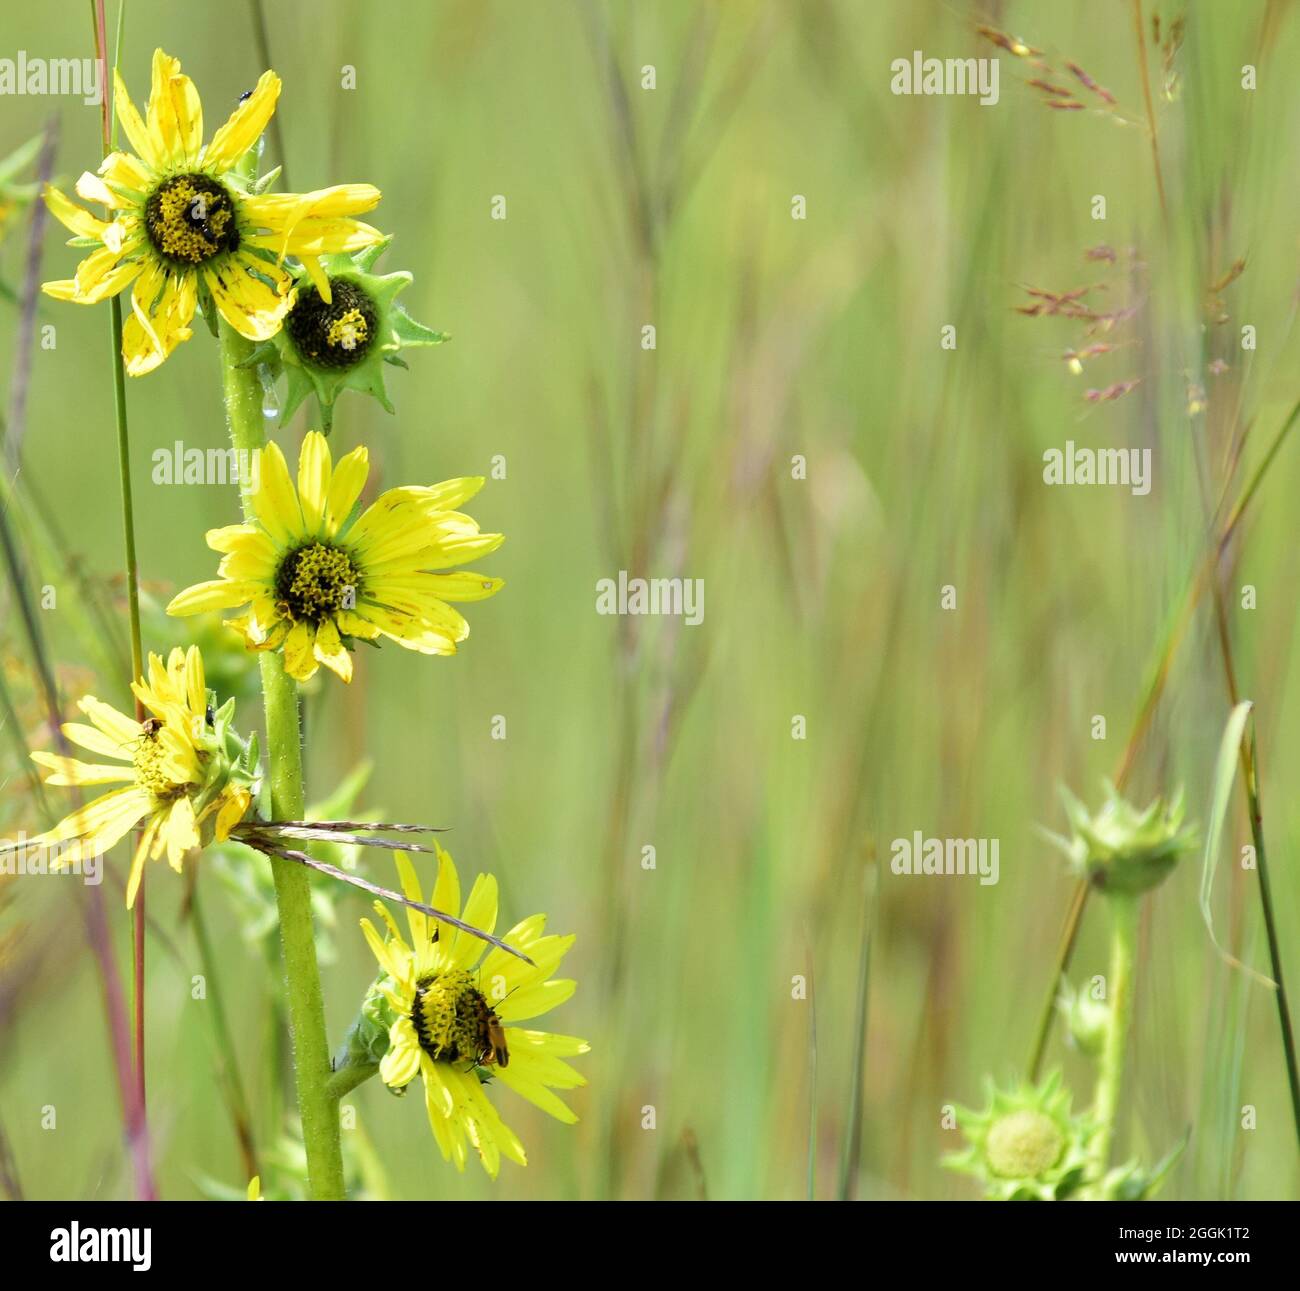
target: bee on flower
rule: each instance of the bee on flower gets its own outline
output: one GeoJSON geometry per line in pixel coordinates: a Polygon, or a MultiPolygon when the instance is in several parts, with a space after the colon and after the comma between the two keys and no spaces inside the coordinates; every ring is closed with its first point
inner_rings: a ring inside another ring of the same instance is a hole
{"type": "MultiPolygon", "coordinates": [[[[487,1092],[495,1080],[562,1122],[574,1123],[576,1115],[553,1091],[581,1087],[587,1081],[565,1059],[588,1052],[590,1046],[581,1039],[522,1027],[517,1024],[548,1012],[572,997],[576,982],[552,977],[575,937],[544,934],[546,917],[538,913],[517,923],[501,940],[528,956],[530,963],[496,946],[485,953],[482,940],[407,906],[409,944],[383,905],[375,906],[388,931],[385,939],[367,918],[361,927],[382,971],[374,992],[380,1003],[379,1024],[387,1024],[386,1049],[379,1064],[379,1075],[394,1092],[403,1092],[418,1074],[422,1078],[427,1116],[442,1155],[463,1171],[471,1147],[490,1176],[496,1178],[502,1156],[525,1166],[527,1157],[517,1136],[502,1120],[487,1092]]],[[[491,933],[498,916],[497,882],[491,875],[478,875],[463,908],[463,920],[491,933]]],[[[459,876],[450,854],[438,847],[439,868],[430,904],[453,915],[461,914],[459,876]]],[[[408,858],[396,857],[403,891],[409,901],[423,902],[419,881],[408,858]]]]}

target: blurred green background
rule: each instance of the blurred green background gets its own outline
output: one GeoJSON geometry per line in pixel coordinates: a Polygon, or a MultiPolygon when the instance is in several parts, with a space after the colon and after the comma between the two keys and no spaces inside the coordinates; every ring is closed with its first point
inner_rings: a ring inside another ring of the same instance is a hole
{"type": "MultiPolygon", "coordinates": [[[[983,1073],[1015,1077],[1029,1052],[1073,883],[1035,826],[1063,827],[1058,783],[1093,802],[1119,764],[1171,617],[1208,548],[1212,508],[1238,492],[1300,394],[1296,341],[1300,14],[1285,2],[1141,6],[1168,217],[1161,216],[1130,4],[857,3],[318,2],[265,6],[291,188],[367,180],[385,192],[373,221],[396,236],[382,267],[415,273],[403,304],[455,339],[389,376],[396,417],[352,394],[339,405],[332,447],[369,446],[373,489],[506,468],[471,507],[507,544],[482,566],[509,586],[469,614],[473,634],[455,660],[363,651],[350,689],[327,677],[307,701],[308,800],[320,800],[366,758],[374,771],[357,805],[443,826],[461,871],[499,875],[505,925],[537,909],[579,940],[566,964],[580,991],[544,1025],[591,1039],[571,1129],[503,1091],[498,1101],[531,1156],[492,1185],[473,1162],[462,1178],[439,1157],[417,1097],[396,1101],[375,1080],[353,1093],[349,1153],[371,1196],[536,1197],[973,1197],[938,1161],[960,1143],[942,1108],[979,1101],[983,1073]],[[1066,442],[1152,449],[1153,491],[1045,487],[1041,453],[1066,442]],[[890,94],[890,61],[918,49],[935,57],[1001,56],[1000,102],[890,94]],[[596,614],[595,581],[619,573],[704,578],[704,624],[596,614]],[[889,843],[912,834],[1000,839],[1000,883],[891,875],[889,843]],[[1092,319],[1022,314],[1030,289],[1085,288],[1092,319]],[[979,38],[983,22],[1043,50],[1051,76],[979,38]],[[1029,80],[1065,77],[1087,110],[1053,110],[1029,80]],[[856,1071],[864,936],[871,931],[866,1035],[856,1071]],[[1071,60],[1114,95],[1113,109],[1062,68],[1071,60]],[[1063,353],[1110,344],[1072,375],[1063,353]],[[1128,394],[1091,402],[1084,392],[1136,380],[1128,394]]],[[[1146,907],[1122,1149],[1152,1161],[1193,1127],[1165,1197],[1296,1197],[1300,1176],[1273,996],[1215,954],[1197,908],[1200,856],[1192,856],[1146,907]]],[[[6,881],[0,999],[0,1122],[28,1197],[117,1197],[132,1191],[98,985],[74,879],[6,881]]],[[[123,700],[125,630],[107,310],[40,300],[58,346],[34,351],[14,520],[38,586],[71,560],[78,580],[42,618],[65,692],[123,700]],[[95,652],[75,608],[112,619],[95,652]],[[39,501],[65,540],[51,548],[32,517],[39,501]]],[[[1240,691],[1256,701],[1263,802],[1285,966],[1300,984],[1300,832],[1294,509],[1300,453],[1286,445],[1218,566],[1240,691]]],[[[148,1020],[150,1117],[162,1195],[198,1197],[207,1178],[241,1190],[248,1180],[224,1102],[183,883],[157,866],[149,884],[148,1020]]],[[[233,488],[152,486],[153,449],[225,442],[216,346],[199,323],[193,340],[128,392],[142,577],[158,601],[215,571],[202,532],[237,518],[233,488]]],[[[1177,651],[1129,780],[1137,798],[1186,785],[1191,817],[1205,821],[1214,756],[1229,708],[1211,598],[1205,597],[1177,651]]],[[[209,135],[262,69],[249,6],[128,1],[123,75],[142,103],[155,44],[180,58],[202,93],[209,135]]],[[[272,1009],[277,973],[207,859],[197,879],[261,1153],[284,1132],[272,1009]]],[[[74,98],[4,97],[1,155],[58,120],[56,175],[67,185],[99,159],[99,113],[74,98]]],[[[1213,905],[1224,945],[1267,971],[1255,874],[1231,863],[1248,834],[1236,793],[1213,905]]],[[[336,892],[335,960],[323,971],[331,1040],[337,1046],[374,970],[356,923],[368,902],[336,892]]],[[[7,7],[0,56],[88,57],[87,4],[7,7]]],[[[33,745],[48,744],[9,587],[2,612],[7,677],[33,745]]],[[[5,742],[3,828],[36,825],[24,771],[5,742]]],[[[1074,960],[1074,980],[1105,972],[1105,911],[1092,904],[1074,960]]],[[[21,295],[29,222],[21,210],[7,227],[0,278],[21,295]]],[[[1056,1033],[1049,1053],[1086,1105],[1092,1074],[1056,1033]]],[[[78,255],[47,225],[41,277],[68,277],[78,255]]],[[[120,886],[104,883],[123,974],[131,961],[120,886]]],[[[14,373],[18,306],[0,301],[5,372],[14,373]]],[[[186,641],[187,625],[153,617],[153,648],[186,641]]],[[[302,411],[277,437],[291,454],[310,420],[302,411]]],[[[254,688],[240,699],[245,729],[261,718],[254,688]]],[[[366,872],[389,883],[386,856],[371,853],[366,872]]]]}

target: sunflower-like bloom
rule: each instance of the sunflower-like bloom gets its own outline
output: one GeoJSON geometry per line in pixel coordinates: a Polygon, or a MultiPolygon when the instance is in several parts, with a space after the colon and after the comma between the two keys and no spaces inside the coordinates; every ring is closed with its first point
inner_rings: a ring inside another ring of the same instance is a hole
{"type": "Polygon", "coordinates": [[[329,282],[318,262],[321,254],[356,250],[383,241],[381,232],[351,217],[374,208],[381,195],[371,184],[346,184],[304,194],[263,194],[236,168],[272,117],[280,90],[280,78],[268,70],[204,148],[202,106],[192,81],[180,72],[180,61],[157,49],[153,57],[151,94],[143,120],[132,103],[120,76],[115,74],[116,115],[135,153],[110,153],[96,174],[84,172],[75,187],[81,199],[108,207],[111,218],[103,221],[51,187],[43,194],[52,214],[76,235],[68,245],[96,248],[78,267],[74,279],[45,283],[43,291],[56,298],[91,305],[133,286],[131,310],[123,329],[123,356],[128,374],[139,377],[160,365],[181,341],[189,339],[196,306],[212,304],[231,327],[252,341],[271,338],[295,301],[294,276],[283,259],[295,255],[328,298],[329,282]]]}
{"type": "Polygon", "coordinates": [[[104,853],[143,821],[127,885],[127,907],[132,907],[146,858],[159,859],[165,851],[171,867],[179,873],[185,856],[213,837],[221,842],[247,812],[257,787],[256,748],[242,743],[230,727],[233,700],[215,712],[210,703],[199,649],[173,649],[165,667],[158,655],[149,655],[148,679],[133,683],[132,690],[150,715],[142,724],[88,694],[77,705],[92,724],[66,723],[61,729],[69,741],[115,763],[90,763],[38,750],[30,756],[47,771],[46,784],[77,787],[122,782],[124,786],[99,796],[32,841],[38,844],[64,844],[52,868],[104,853]]]}
{"type": "MultiPolygon", "coordinates": [[[[442,1155],[463,1171],[471,1145],[490,1177],[497,1177],[502,1155],[523,1166],[527,1160],[517,1136],[505,1125],[487,1095],[487,1085],[495,1079],[562,1122],[574,1123],[577,1116],[552,1090],[583,1086],[586,1079],[563,1059],[589,1051],[585,1040],[514,1026],[557,1007],[574,993],[575,981],[550,978],[575,937],[544,934],[545,915],[534,915],[518,923],[502,940],[530,956],[532,965],[494,946],[485,953],[482,940],[407,907],[411,944],[404,940],[384,906],[375,904],[389,931],[385,940],[368,919],[361,926],[382,970],[377,990],[393,1016],[378,1074],[391,1089],[401,1092],[421,1074],[428,1118],[442,1155]]],[[[438,848],[439,872],[429,904],[486,931],[493,931],[498,914],[497,885],[492,875],[478,875],[461,914],[459,876],[450,855],[438,848]]],[[[419,882],[408,859],[396,858],[404,893],[409,900],[423,902],[419,882]]]]}
{"type": "Polygon", "coordinates": [[[258,453],[256,489],[249,495],[257,521],[208,531],[207,545],[224,554],[216,579],[186,588],[171,601],[167,612],[179,616],[249,605],[248,612],[227,621],[243,634],[250,650],[283,650],[287,672],[299,681],[312,677],[321,663],[350,682],[352,642],[388,637],[404,647],[424,654],[449,655],[470,632],[466,620],[448,602],[482,600],[498,591],[504,580],[447,568],[492,552],[504,541],[501,534],[481,534],[473,519],[453,509],[481,489],[483,477],[454,479],[430,486],[408,486],[388,490],[354,520],[353,513],[369,472],[367,449],[358,446],[333,466],[326,437],[310,431],[301,447],[296,491],[281,450],[273,442],[258,453]]]}

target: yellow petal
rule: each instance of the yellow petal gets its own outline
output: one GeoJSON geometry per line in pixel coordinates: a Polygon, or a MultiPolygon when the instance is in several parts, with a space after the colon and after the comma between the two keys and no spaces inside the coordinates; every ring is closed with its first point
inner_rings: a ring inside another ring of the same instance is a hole
{"type": "MultiPolygon", "coordinates": [[[[395,860],[403,893],[408,900],[420,903],[424,902],[422,891],[416,872],[409,858],[401,853],[396,853],[395,860]]],[[[412,939],[411,945],[418,950],[426,945],[429,940],[428,917],[421,911],[408,906],[405,910],[412,939]]]]}
{"type": "MultiPolygon", "coordinates": [[[[150,169],[137,158],[127,152],[111,152],[99,166],[98,173],[107,185],[129,190],[142,196],[152,186],[154,179],[150,169]]],[[[109,204],[116,208],[132,207],[139,204],[128,198],[113,194],[113,201],[109,204]]]]}
{"type": "MultiPolygon", "coordinates": [[[[460,890],[458,873],[450,855],[435,842],[439,864],[438,876],[428,904],[453,917],[460,917],[460,890]]],[[[449,951],[450,941],[442,939],[455,935],[449,925],[441,925],[438,958],[445,966],[450,966],[451,958],[449,951]]]]}
{"type": "Polygon", "coordinates": [[[143,376],[162,364],[179,343],[192,337],[190,324],[197,306],[197,277],[191,272],[173,272],[159,264],[152,264],[140,276],[132,293],[132,312],[125,322],[123,332],[123,349],[128,375],[143,376]]]}
{"type": "MultiPolygon", "coordinates": [[[[498,895],[496,878],[489,874],[479,874],[476,879],[462,914],[464,922],[491,934],[495,929],[498,912],[498,895]]],[[[482,954],[486,945],[482,940],[463,930],[456,930],[453,953],[454,961],[459,968],[469,969],[482,954]]]]}
{"type": "Polygon", "coordinates": [[[496,1008],[502,1020],[517,1021],[538,1016],[562,1004],[572,996],[576,988],[576,982],[570,979],[555,979],[530,986],[526,986],[510,995],[496,1008]]]}
{"type": "Polygon", "coordinates": [[[326,505],[332,472],[331,456],[326,438],[317,431],[310,431],[304,438],[300,452],[298,479],[298,494],[306,533],[314,537],[319,531],[326,505]]]}
{"type": "Polygon", "coordinates": [[[286,670],[295,680],[306,681],[319,669],[313,652],[315,632],[312,626],[306,623],[296,623],[284,641],[284,658],[286,670]]]}
{"type": "Polygon", "coordinates": [[[394,1089],[404,1088],[419,1073],[421,1050],[410,1017],[398,1017],[389,1030],[389,1048],[381,1062],[379,1074],[386,1085],[394,1089]]]}
{"type": "Polygon", "coordinates": [[[125,740],[120,740],[93,727],[77,723],[64,723],[61,729],[63,733],[69,740],[83,748],[100,755],[130,760],[134,757],[134,747],[140,736],[140,730],[125,740]]]}
{"type": "Polygon", "coordinates": [[[182,871],[183,858],[188,851],[198,848],[200,841],[192,804],[187,796],[183,795],[175,800],[166,822],[168,864],[178,873],[182,871]]]}
{"type": "Polygon", "coordinates": [[[149,810],[150,796],[133,786],[113,791],[76,810],[34,841],[59,841],[81,837],[85,854],[106,851],[124,836],[149,810]]]}
{"type": "Polygon", "coordinates": [[[255,584],[218,579],[194,585],[177,594],[167,606],[166,613],[175,616],[185,616],[217,609],[230,608],[248,603],[257,589],[255,584]]]}
{"type": "Polygon", "coordinates": [[[576,1123],[578,1117],[561,1099],[540,1083],[529,1079],[512,1065],[504,1068],[494,1068],[495,1077],[515,1092],[558,1120],[568,1124],[576,1123]]]}
{"type": "Polygon", "coordinates": [[[261,452],[259,462],[258,487],[250,496],[257,518],[273,541],[281,547],[304,536],[301,512],[284,456],[278,445],[273,440],[261,452]]]}
{"type": "Polygon", "coordinates": [[[337,628],[333,622],[327,620],[318,625],[313,650],[316,659],[330,669],[346,683],[351,681],[353,670],[352,657],[350,652],[341,642],[337,628]]]}
{"type": "Polygon", "coordinates": [[[285,271],[267,263],[235,254],[215,269],[205,266],[202,272],[218,310],[227,323],[248,340],[267,341],[279,331],[284,317],[296,301],[292,277],[285,271]],[[263,281],[263,277],[271,277],[275,286],[263,281]]]}
{"type": "Polygon", "coordinates": [[[135,782],[135,772],[133,767],[90,764],[72,758],[35,750],[30,756],[34,761],[54,773],[46,777],[46,784],[73,787],[108,783],[135,782]]]}
{"type": "Polygon", "coordinates": [[[155,814],[150,817],[141,833],[140,838],[134,853],[128,880],[126,895],[127,910],[132,909],[143,873],[144,863],[156,840],[163,822],[162,814],[155,814]]]}
{"type": "Polygon", "coordinates": [[[120,713],[115,709],[92,696],[86,694],[78,703],[79,708],[99,730],[120,745],[125,745],[139,738],[144,733],[140,724],[120,713]]]}
{"type": "Polygon", "coordinates": [[[158,170],[161,160],[153,141],[131,99],[120,74],[115,70],[114,96],[117,119],[137,155],[153,169],[158,170]]]}
{"type": "Polygon", "coordinates": [[[202,140],[202,109],[198,93],[189,77],[181,74],[179,61],[156,48],[153,58],[151,93],[147,108],[147,123],[150,134],[168,163],[192,165],[197,162],[202,140]]]}
{"type": "Polygon", "coordinates": [[[73,202],[59,190],[47,184],[44,189],[42,195],[47,207],[57,220],[77,236],[97,239],[103,241],[108,227],[107,223],[73,202]]]}
{"type": "Polygon", "coordinates": [[[242,820],[251,804],[251,796],[247,789],[239,788],[229,788],[218,811],[215,826],[215,841],[222,842],[228,838],[231,830],[242,820]]]}
{"type": "Polygon", "coordinates": [[[253,92],[235,110],[227,121],[214,135],[204,155],[204,164],[220,171],[231,169],[255,143],[274,113],[281,86],[278,76],[269,70],[262,74],[253,92]]]}
{"type": "Polygon", "coordinates": [[[364,444],[346,454],[337,464],[333,472],[325,508],[325,537],[334,537],[350,514],[363,488],[369,473],[368,452],[364,444]]]}

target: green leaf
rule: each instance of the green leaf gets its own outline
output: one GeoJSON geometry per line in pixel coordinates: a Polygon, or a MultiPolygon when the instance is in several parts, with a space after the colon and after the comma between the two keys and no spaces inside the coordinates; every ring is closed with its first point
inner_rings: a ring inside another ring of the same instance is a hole
{"type": "Polygon", "coordinates": [[[1218,858],[1220,839],[1236,774],[1242,737],[1253,705],[1249,700],[1238,703],[1230,715],[1221,740],[1213,782],[1213,792],[1207,826],[1200,895],[1200,908],[1212,942],[1220,954],[1224,953],[1215,936],[1211,906],[1211,899],[1218,858]]]}
{"type": "Polygon", "coordinates": [[[1210,939],[1221,958],[1233,967],[1241,968],[1263,984],[1276,986],[1270,979],[1243,964],[1221,946],[1214,931],[1211,901],[1218,862],[1219,846],[1240,758],[1240,747],[1253,705],[1252,701],[1244,700],[1233,709],[1224,730],[1216,763],[1211,804],[1207,827],[1199,904],[1210,939]]]}

